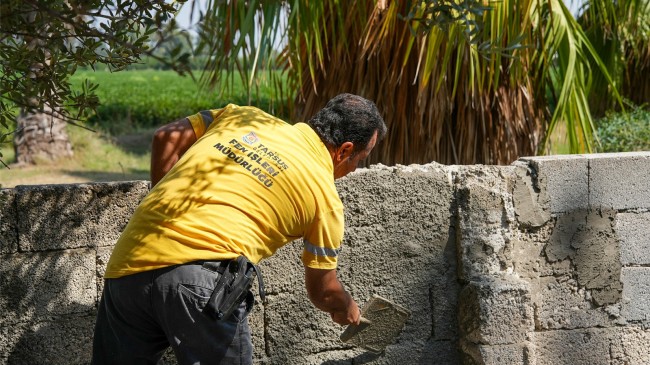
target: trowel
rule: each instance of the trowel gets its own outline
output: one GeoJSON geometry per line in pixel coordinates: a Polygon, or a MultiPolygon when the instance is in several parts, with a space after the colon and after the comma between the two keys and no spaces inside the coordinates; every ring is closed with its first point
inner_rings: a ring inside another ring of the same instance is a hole
{"type": "Polygon", "coordinates": [[[410,316],[410,311],[378,295],[373,295],[366,303],[361,311],[361,321],[359,325],[349,325],[340,336],[341,341],[366,349],[376,354],[383,352],[386,347],[394,342],[401,332],[404,326],[406,321],[410,316]]]}

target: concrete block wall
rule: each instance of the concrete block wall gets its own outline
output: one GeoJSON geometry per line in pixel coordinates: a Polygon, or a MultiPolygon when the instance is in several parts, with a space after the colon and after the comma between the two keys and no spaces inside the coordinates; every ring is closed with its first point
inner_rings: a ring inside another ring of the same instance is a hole
{"type": "Polygon", "coordinates": [[[527,176],[516,177],[512,183],[513,196],[522,196],[523,185],[534,187],[528,199],[514,199],[515,220],[508,232],[512,243],[512,273],[529,283],[534,315],[534,331],[529,332],[530,356],[525,364],[650,364],[650,358],[650,274],[648,256],[650,241],[649,231],[650,191],[648,184],[650,177],[650,153],[624,153],[526,158],[514,163],[515,169],[527,171],[527,176]],[[549,219],[541,219],[532,224],[521,224],[520,219],[531,216],[531,206],[533,212],[549,219]]]}
{"type": "Polygon", "coordinates": [[[25,186],[0,190],[0,364],[87,364],[89,360],[97,303],[101,293],[102,281],[97,279],[103,274],[103,261],[140,200],[148,190],[148,182],[121,183],[35,186],[25,186]]]}
{"type": "MultiPolygon", "coordinates": [[[[525,364],[650,364],[650,248],[648,219],[650,215],[650,153],[556,156],[522,159],[510,166],[445,166],[437,164],[388,167],[379,165],[358,171],[337,182],[346,210],[346,235],[338,273],[348,289],[361,303],[376,293],[409,309],[412,314],[398,340],[381,354],[374,355],[338,341],[342,328],[314,308],[307,299],[300,259],[301,242],[290,243],[275,256],[262,263],[268,299],[267,305],[258,305],[250,317],[257,364],[525,364]]],[[[34,186],[0,190],[0,364],[85,364],[89,363],[96,306],[102,290],[102,277],[112,246],[141,198],[148,192],[148,182],[137,182],[34,186]]]]}

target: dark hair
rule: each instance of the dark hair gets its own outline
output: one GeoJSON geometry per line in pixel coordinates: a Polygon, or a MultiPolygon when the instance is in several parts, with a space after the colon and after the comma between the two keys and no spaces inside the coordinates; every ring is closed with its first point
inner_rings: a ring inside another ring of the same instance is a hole
{"type": "Polygon", "coordinates": [[[356,95],[345,93],[340,94],[328,101],[325,107],[318,112],[307,122],[317,134],[328,148],[333,147],[340,147],[343,143],[348,141],[353,143],[355,152],[365,149],[377,130],[377,142],[384,138],[387,128],[375,104],[371,101],[356,95]]]}

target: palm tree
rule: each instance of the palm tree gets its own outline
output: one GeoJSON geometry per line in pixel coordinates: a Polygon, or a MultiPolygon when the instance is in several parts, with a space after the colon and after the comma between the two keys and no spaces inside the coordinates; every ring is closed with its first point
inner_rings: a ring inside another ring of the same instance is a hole
{"type": "Polygon", "coordinates": [[[73,155],[72,146],[65,128],[67,123],[57,113],[53,113],[51,109],[46,106],[44,112],[40,112],[34,113],[22,111],[20,115],[17,119],[17,125],[16,132],[14,136],[14,148],[17,163],[21,165],[28,164],[32,164],[44,161],[52,161],[64,157],[69,157],[73,155]]]}
{"type": "MultiPolygon", "coordinates": [[[[609,71],[622,96],[636,105],[641,105],[650,102],[650,0],[620,0],[618,1],[592,1],[583,3],[578,21],[609,71]]],[[[607,111],[616,107],[612,92],[602,92],[608,90],[608,80],[603,79],[602,75],[596,73],[589,95],[591,109],[595,116],[600,117],[607,111]]]]}
{"type": "Polygon", "coordinates": [[[594,74],[602,74],[605,80],[613,84],[605,65],[562,0],[505,0],[489,3],[490,10],[478,0],[399,1],[395,0],[303,1],[252,1],[209,2],[202,29],[203,45],[209,45],[214,56],[207,65],[206,84],[223,85],[221,69],[237,71],[254,86],[261,64],[270,62],[268,56],[272,47],[272,35],[279,31],[286,40],[280,61],[288,78],[286,89],[278,87],[278,95],[289,101],[294,120],[303,120],[309,117],[331,97],[341,92],[357,93],[375,101],[384,114],[390,132],[387,139],[374,150],[368,163],[401,164],[435,162],[466,164],[478,163],[506,164],[523,155],[534,155],[547,149],[551,135],[559,124],[565,125],[572,152],[592,151],[593,125],[587,98],[594,74]]]}

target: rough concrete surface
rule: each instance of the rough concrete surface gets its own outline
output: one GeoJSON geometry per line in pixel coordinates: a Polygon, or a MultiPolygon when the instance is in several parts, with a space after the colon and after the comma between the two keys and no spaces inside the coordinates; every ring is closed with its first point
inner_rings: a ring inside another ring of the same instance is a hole
{"type": "MultiPolygon", "coordinates": [[[[456,238],[458,249],[460,267],[458,271],[459,279],[463,282],[475,281],[484,276],[489,276],[499,273],[512,263],[508,256],[511,250],[509,228],[514,219],[514,210],[510,208],[512,204],[510,197],[506,192],[508,188],[508,182],[502,169],[495,167],[475,167],[460,167],[456,176],[456,205],[457,209],[456,228],[456,238]]],[[[512,168],[508,168],[507,174],[511,173],[512,168]]]]}
{"type": "Polygon", "coordinates": [[[596,208],[602,207],[617,210],[641,208],[648,208],[650,204],[650,191],[647,187],[650,180],[650,152],[629,152],[631,153],[608,154],[597,154],[589,156],[589,199],[591,207],[596,208]]]}
{"type": "Polygon", "coordinates": [[[540,204],[547,204],[552,214],[563,213],[578,209],[587,209],[589,206],[589,181],[588,158],[582,155],[563,155],[557,156],[526,157],[519,160],[525,163],[531,168],[534,182],[536,179],[536,188],[540,190],[540,204]]]}
{"type": "Polygon", "coordinates": [[[515,165],[516,167],[511,182],[514,207],[518,222],[524,228],[540,227],[546,223],[550,218],[551,211],[548,207],[548,202],[540,201],[540,191],[532,177],[535,173],[528,165],[518,160],[515,165]]]}
{"type": "Polygon", "coordinates": [[[535,334],[537,360],[536,365],[610,365],[610,346],[615,337],[617,331],[610,331],[609,329],[592,328],[588,329],[563,330],[540,332],[535,334]]]}
{"type": "Polygon", "coordinates": [[[138,183],[108,183],[100,187],[92,184],[62,185],[22,186],[15,187],[18,218],[19,242],[21,251],[30,251],[103,246],[113,245],[138,203],[148,190],[148,183],[143,181],[138,183]],[[40,209],[30,209],[37,206],[40,209]]]}
{"type": "Polygon", "coordinates": [[[95,273],[95,257],[94,250],[88,249],[74,249],[59,253],[53,252],[5,255],[1,257],[0,268],[0,325],[12,325],[19,322],[38,321],[50,316],[63,315],[78,313],[87,313],[94,310],[97,295],[95,273]]]}
{"type": "Polygon", "coordinates": [[[627,267],[622,269],[621,279],[624,284],[622,295],[623,299],[622,304],[622,314],[628,321],[635,322],[640,322],[646,326],[650,326],[650,267],[627,267]]]}
{"type": "MultiPolygon", "coordinates": [[[[456,268],[454,238],[450,236],[451,214],[449,203],[454,195],[454,187],[449,181],[449,172],[441,165],[431,164],[426,166],[394,167],[377,167],[352,174],[338,183],[342,200],[346,203],[346,234],[339,272],[341,279],[355,298],[364,301],[373,294],[380,295],[411,311],[411,315],[396,345],[387,347],[382,361],[396,361],[407,357],[418,358],[425,363],[438,364],[438,360],[427,351],[425,341],[436,331],[443,340],[455,335],[449,333],[448,327],[456,318],[455,306],[431,299],[446,296],[453,302],[454,296],[449,296],[449,292],[457,292],[458,285],[455,276],[456,268]],[[444,324],[440,323],[441,316],[447,317],[444,324]]],[[[441,341],[439,346],[451,345],[450,341],[441,341]]]]}
{"type": "Polygon", "coordinates": [[[636,327],[629,327],[615,331],[618,335],[611,347],[611,352],[612,365],[645,365],[650,364],[650,330],[636,327]]]}
{"type": "Polygon", "coordinates": [[[15,191],[12,189],[0,189],[0,254],[6,254],[16,252],[18,247],[18,238],[16,224],[17,214],[15,204],[15,191]]]}
{"type": "Polygon", "coordinates": [[[0,363],[7,364],[34,365],[38,364],[59,365],[75,365],[90,364],[91,348],[88,343],[92,338],[95,320],[95,313],[85,313],[72,316],[68,315],[57,317],[53,319],[48,318],[30,323],[21,323],[9,326],[3,326],[0,330],[0,363]],[[4,342],[8,339],[17,341],[10,344],[4,342]]]}
{"type": "Polygon", "coordinates": [[[615,229],[620,247],[620,254],[621,264],[625,266],[630,265],[650,265],[650,212],[638,212],[636,213],[621,213],[617,214],[616,219],[615,229]]]}
{"type": "Polygon", "coordinates": [[[477,345],[465,342],[462,345],[464,355],[463,358],[463,364],[468,365],[504,364],[515,364],[530,365],[533,358],[534,360],[534,354],[530,344],[524,343],[520,344],[500,345],[489,346],[483,345],[477,345]]]}
{"type": "Polygon", "coordinates": [[[566,329],[571,329],[589,327],[599,327],[614,326],[613,319],[607,311],[605,307],[595,307],[592,302],[587,290],[580,287],[575,279],[568,275],[542,277],[535,281],[531,289],[533,296],[535,315],[535,330],[566,329]]]}
{"type": "Polygon", "coordinates": [[[540,332],[535,334],[536,350],[536,365],[647,365],[650,360],[650,350],[647,346],[650,342],[650,331],[634,327],[623,328],[618,326],[613,328],[594,328],[570,330],[564,330],[540,332]]]}
{"type": "MultiPolygon", "coordinates": [[[[312,306],[306,295],[301,257],[302,240],[289,243],[275,256],[261,263],[269,302],[257,304],[250,316],[256,364],[316,364],[320,365],[397,364],[453,365],[458,364],[504,365],[587,364],[638,365],[650,363],[650,275],[648,225],[650,206],[647,186],[650,153],[522,158],[511,166],[446,166],[435,164],[387,167],[380,165],[358,171],[336,182],[345,207],[346,229],[338,270],[340,280],[361,305],[374,293],[407,308],[412,313],[395,342],[378,355],[339,341],[343,328],[312,306]]],[[[148,188],[148,182],[37,186],[0,190],[0,364],[88,364],[94,317],[103,286],[102,276],[114,242],[148,188]]],[[[173,353],[164,356],[173,365],[173,353]]]]}
{"type": "Polygon", "coordinates": [[[509,276],[501,278],[486,278],[480,282],[471,282],[463,288],[460,294],[460,312],[459,325],[463,339],[468,342],[484,345],[495,345],[518,344],[525,342],[529,332],[533,331],[533,314],[531,302],[530,288],[528,282],[509,276]]]}

